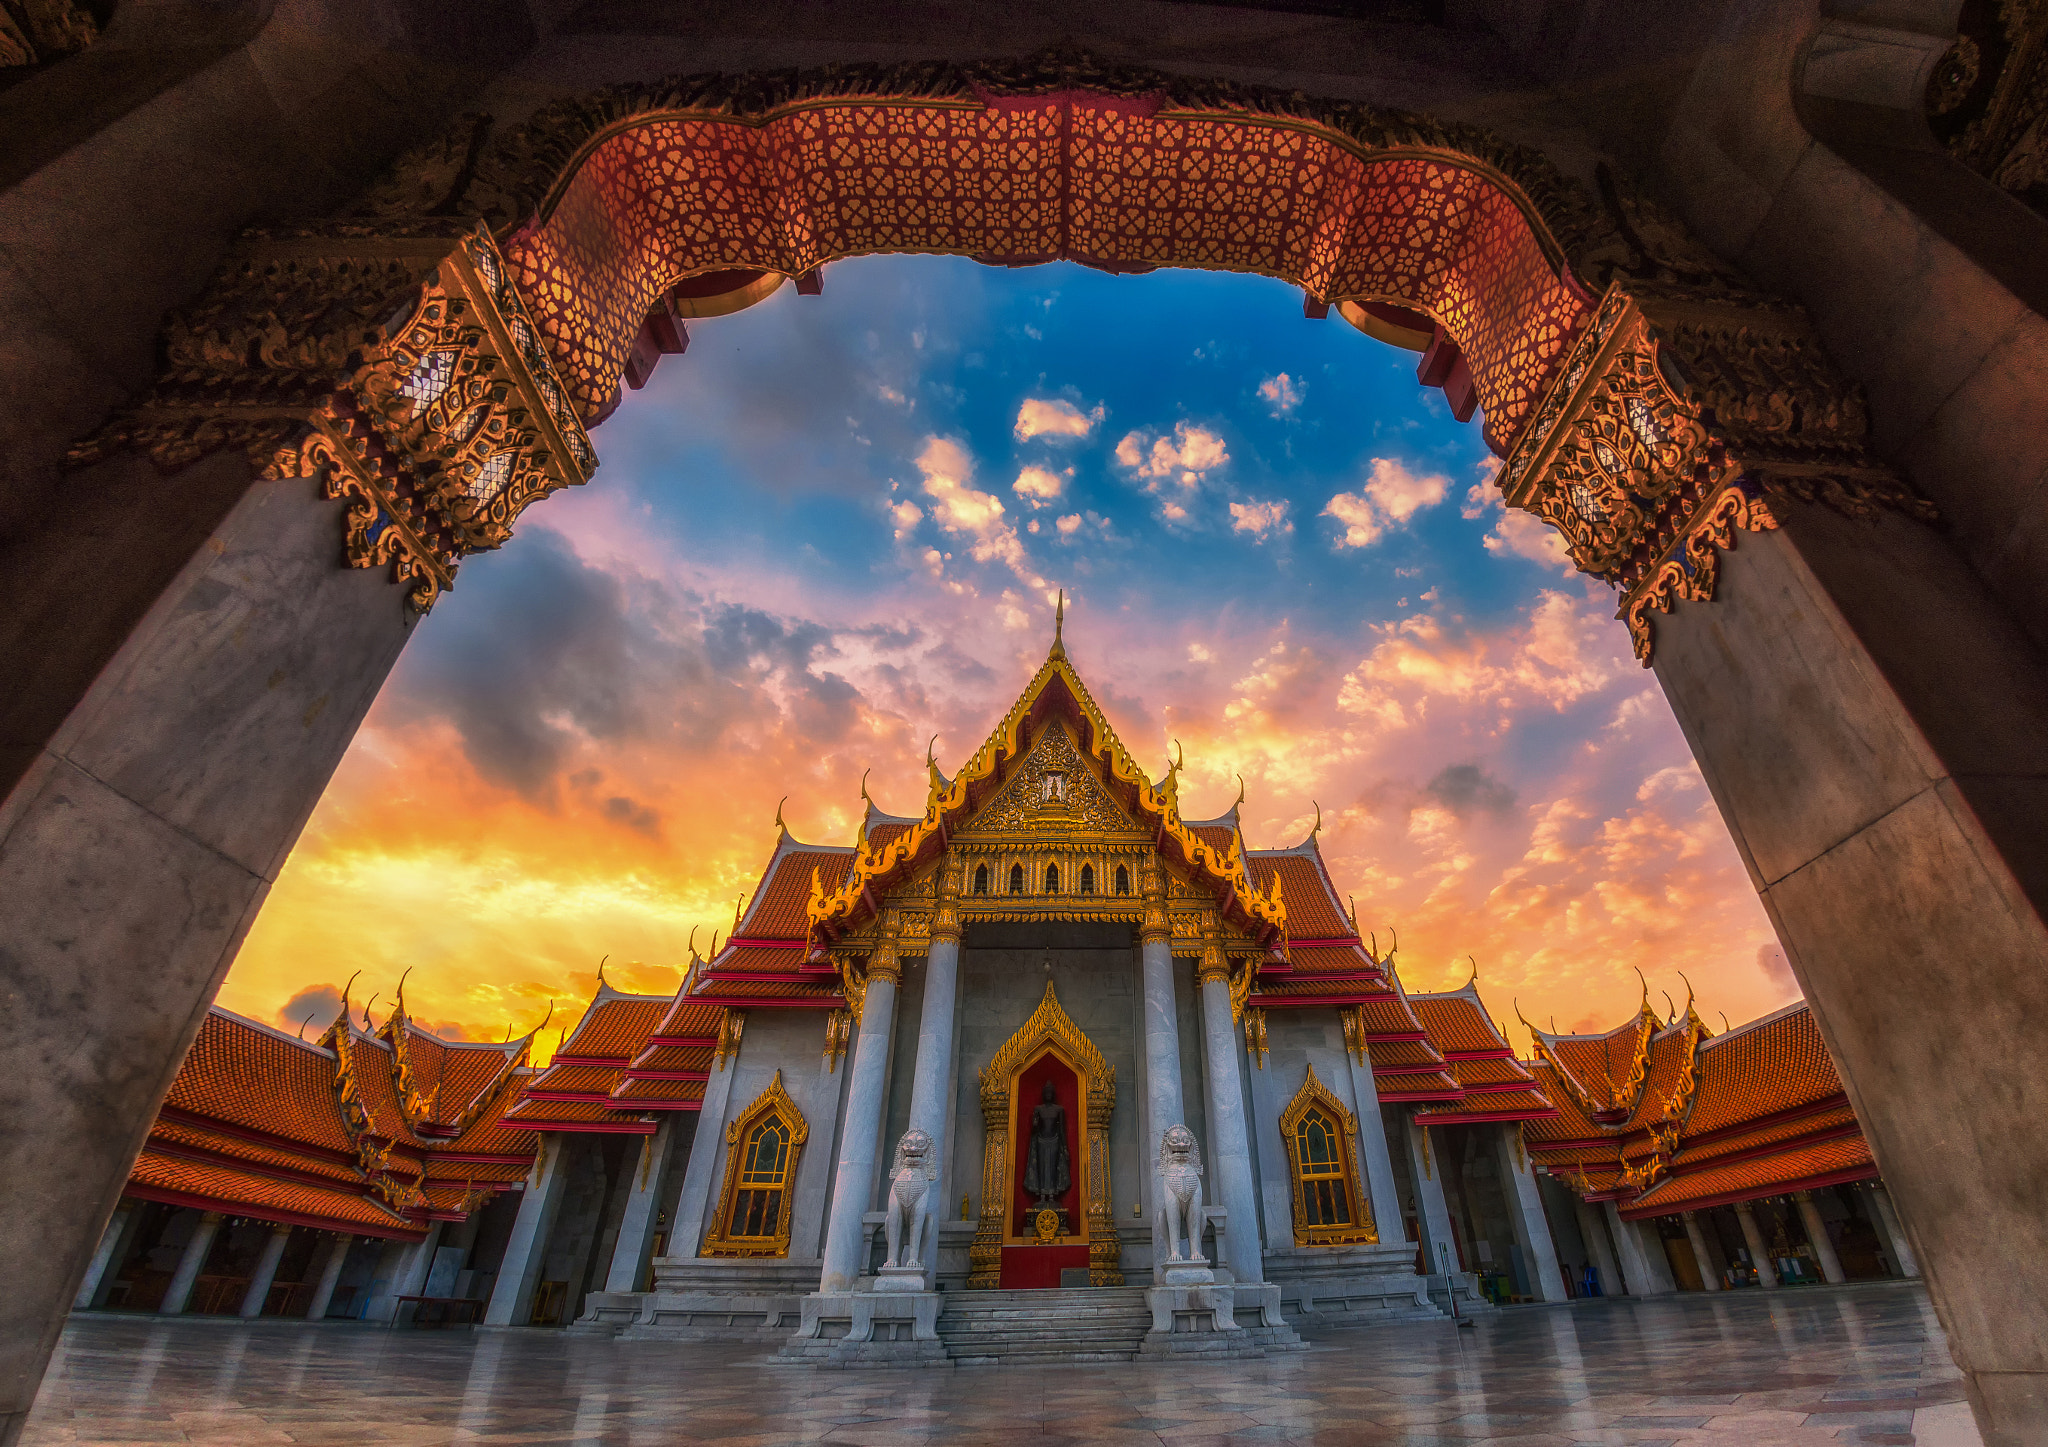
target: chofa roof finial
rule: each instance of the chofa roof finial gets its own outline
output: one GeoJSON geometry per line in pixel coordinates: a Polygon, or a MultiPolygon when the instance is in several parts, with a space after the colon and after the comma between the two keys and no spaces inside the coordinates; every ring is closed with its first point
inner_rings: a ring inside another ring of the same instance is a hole
{"type": "Polygon", "coordinates": [[[606,988],[607,984],[604,974],[604,967],[608,959],[608,953],[601,958],[597,971],[597,978],[600,990],[606,988]]]}
{"type": "Polygon", "coordinates": [[[1055,635],[1049,657],[1065,658],[1063,642],[1064,593],[1063,587],[1059,592],[1056,604],[1055,627],[1055,635]]]}
{"type": "Polygon", "coordinates": [[[789,796],[784,796],[778,803],[774,819],[774,825],[781,834],[788,834],[788,829],[784,817],[783,808],[789,796]]]}
{"type": "Polygon", "coordinates": [[[1315,813],[1315,820],[1309,837],[1312,841],[1318,836],[1322,827],[1322,820],[1319,802],[1312,800],[1315,813]]]}

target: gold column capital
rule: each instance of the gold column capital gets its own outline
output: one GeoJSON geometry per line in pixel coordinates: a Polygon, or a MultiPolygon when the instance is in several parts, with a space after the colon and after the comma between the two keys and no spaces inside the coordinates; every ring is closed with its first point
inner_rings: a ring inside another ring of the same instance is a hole
{"type": "Polygon", "coordinates": [[[1229,961],[1222,944],[1220,920],[1214,910],[1203,914],[1201,925],[1202,948],[1196,977],[1198,985],[1215,980],[1228,986],[1230,982],[1229,961]]]}
{"type": "Polygon", "coordinates": [[[1166,910],[1166,892],[1164,871],[1156,856],[1148,856],[1140,868],[1140,888],[1143,904],[1139,933],[1141,943],[1171,940],[1171,923],[1166,910]]]}
{"type": "Polygon", "coordinates": [[[943,940],[957,943],[963,934],[958,904],[964,885],[964,862],[959,855],[949,852],[939,872],[934,909],[930,917],[929,936],[933,944],[943,940]]]}
{"type": "Polygon", "coordinates": [[[901,927],[900,912],[893,907],[884,912],[880,937],[868,959],[865,973],[869,984],[877,980],[887,980],[892,986],[900,984],[902,970],[898,947],[901,927]]]}

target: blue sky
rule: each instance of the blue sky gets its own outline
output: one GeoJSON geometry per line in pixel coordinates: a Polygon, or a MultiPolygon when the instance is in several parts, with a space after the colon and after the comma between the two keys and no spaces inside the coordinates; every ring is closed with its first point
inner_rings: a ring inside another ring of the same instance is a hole
{"type": "Polygon", "coordinates": [[[783,290],[742,314],[691,323],[691,343],[593,435],[603,464],[593,482],[535,506],[502,552],[473,557],[411,644],[293,856],[229,981],[224,1000],[265,1017],[365,966],[371,978],[419,964],[407,993],[456,1031],[496,1034],[553,998],[582,998],[601,954],[614,981],[672,989],[692,929],[724,928],[767,857],[778,800],[800,838],[844,843],[859,818],[861,774],[883,808],[919,812],[928,738],[949,770],[977,747],[1045,654],[1057,590],[1067,590],[1069,652],[1139,761],[1158,770],[1177,739],[1188,753],[1182,804],[1192,818],[1225,811],[1245,779],[1245,829],[1254,846],[1297,844],[1321,806],[1325,857],[1366,921],[1396,926],[1411,988],[1455,987],[1476,961],[1495,1013],[1601,1027],[1634,1008],[1642,974],[1683,1000],[1683,970],[1709,1009],[1748,1019],[1797,993],[1654,679],[1634,661],[1609,591],[1570,572],[1553,533],[1499,504],[1482,436],[1415,381],[1415,358],[1331,319],[1304,319],[1298,290],[1266,279],[1191,271],[1115,277],[1068,264],[1004,271],[953,258],[882,257],[831,266],[821,297],[783,290]]]}

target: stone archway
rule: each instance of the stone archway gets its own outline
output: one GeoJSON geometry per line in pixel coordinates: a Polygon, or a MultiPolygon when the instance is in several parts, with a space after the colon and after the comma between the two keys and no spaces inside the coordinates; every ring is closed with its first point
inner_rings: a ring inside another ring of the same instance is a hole
{"type": "Polygon", "coordinates": [[[1176,253],[1191,230],[1102,227],[1117,244],[1076,248],[1069,189],[1046,193],[1045,250],[914,244],[1013,261],[1074,254],[1101,266],[1234,265],[1288,277],[1322,303],[1358,298],[1423,311],[1469,373],[1514,502],[1561,526],[1581,567],[1613,583],[1748,861],[1908,1216],[1979,1403],[2017,1423],[2048,1359],[2048,1330],[2013,1333],[2013,1262],[2045,1259],[2042,1225],[2010,1207],[2038,1185],[2048,1097],[2024,1022],[2048,1007],[2044,972],[2000,972],[1983,962],[2048,959],[2035,813],[2048,720],[2038,661],[1978,581],[1917,521],[1911,496],[1865,449],[1866,420],[1796,308],[1753,291],[1609,173],[1595,194],[1566,183],[1542,157],[1471,129],[1355,106],[1096,66],[1068,56],[1048,62],[703,79],[564,102],[500,138],[472,124],[408,160],[395,180],[333,220],[250,235],[203,301],[172,323],[157,389],[75,454],[111,496],[187,487],[218,501],[189,557],[66,719],[12,752],[0,888],[29,901],[7,959],[32,1051],[8,1165],[33,1229],[3,1256],[25,1312],[7,1347],[10,1372],[31,1391],[91,1245],[72,1223],[106,1217],[148,1118],[264,890],[413,623],[468,550],[501,544],[525,503],[590,476],[584,434],[662,284],[683,272],[828,261],[793,147],[875,151],[874,186],[891,176],[909,211],[934,205],[906,183],[919,144],[968,146],[947,125],[1008,140],[1010,164],[978,171],[1012,188],[1069,168],[1079,141],[1133,197],[1128,210],[1214,220],[1220,251],[1176,253]],[[598,178],[659,126],[757,167],[755,250],[699,253],[684,266],[617,220],[598,178]],[[1339,267],[1363,226],[1406,195],[1468,207],[1464,231],[1441,231],[1438,259],[1493,228],[1481,273],[1339,267]],[[1267,178],[1204,211],[1160,198],[1239,163],[1267,178]],[[1171,127],[1210,137],[1181,169],[1143,170],[1171,127]],[[1348,203],[1300,185],[1311,152],[1355,178],[1348,203]],[[1917,966],[1871,991],[1866,963],[1896,947],[1917,966]],[[1292,253],[1262,233],[1277,208],[1302,221],[1292,253]],[[148,481],[132,467],[138,448],[176,476],[148,481]],[[1971,1069],[1954,1069],[1946,1047],[1976,1039],[1971,1069]]]}

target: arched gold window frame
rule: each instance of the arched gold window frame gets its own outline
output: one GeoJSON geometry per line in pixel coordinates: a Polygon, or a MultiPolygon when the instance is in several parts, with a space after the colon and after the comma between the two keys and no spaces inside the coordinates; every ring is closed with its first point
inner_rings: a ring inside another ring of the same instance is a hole
{"type": "Polygon", "coordinates": [[[1378,1243],[1379,1236],[1357,1164],[1357,1118],[1318,1078],[1310,1064],[1303,1085],[1282,1114],[1280,1124],[1283,1143],[1287,1151],[1292,1189],[1294,1235],[1298,1246],[1333,1246],[1378,1243]],[[1302,1164],[1297,1143],[1297,1129],[1312,1112],[1320,1112],[1336,1127],[1340,1138],[1342,1181],[1351,1208],[1352,1224],[1340,1226],[1309,1226],[1302,1164]]]}
{"type": "Polygon", "coordinates": [[[708,1234],[699,1254],[706,1257],[787,1258],[791,1238],[795,1180],[801,1149],[808,1137],[808,1124],[783,1087],[779,1068],[767,1088],[733,1120],[726,1130],[727,1151],[720,1204],[712,1231],[708,1234]],[[782,1174],[781,1203],[773,1235],[761,1237],[740,1237],[732,1235],[733,1215],[739,1195],[739,1183],[746,1146],[754,1131],[771,1117],[779,1118],[789,1133],[788,1154],[782,1174]]]}

